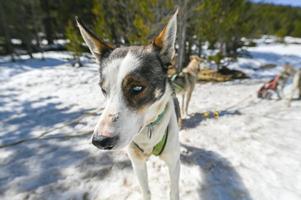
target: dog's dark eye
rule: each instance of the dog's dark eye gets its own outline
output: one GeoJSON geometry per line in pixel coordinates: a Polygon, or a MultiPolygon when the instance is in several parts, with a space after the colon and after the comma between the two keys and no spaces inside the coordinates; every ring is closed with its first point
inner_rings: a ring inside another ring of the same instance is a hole
{"type": "Polygon", "coordinates": [[[130,92],[134,95],[138,95],[140,93],[144,90],[144,87],[142,86],[137,85],[135,86],[134,86],[130,88],[130,92]]]}

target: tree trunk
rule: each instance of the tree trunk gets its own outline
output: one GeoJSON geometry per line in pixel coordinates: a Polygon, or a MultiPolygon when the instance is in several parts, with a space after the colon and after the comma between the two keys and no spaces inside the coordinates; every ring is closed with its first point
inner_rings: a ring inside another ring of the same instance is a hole
{"type": "Polygon", "coordinates": [[[179,0],[180,9],[179,12],[178,23],[179,27],[178,32],[178,65],[177,69],[181,71],[183,67],[185,56],[185,51],[186,43],[185,45],[186,39],[187,21],[187,6],[188,0],[183,1],[179,0]]]}
{"type": "Polygon", "coordinates": [[[191,54],[192,48],[191,50],[192,46],[192,43],[193,45],[192,41],[188,41],[187,50],[185,54],[185,58],[184,65],[186,66],[189,62],[190,59],[189,58],[192,53],[191,54]]]}
{"type": "Polygon", "coordinates": [[[39,20],[39,17],[37,16],[35,11],[36,7],[35,8],[34,3],[37,3],[35,2],[31,2],[31,9],[33,14],[32,15],[32,20],[34,35],[34,37],[36,41],[36,48],[41,54],[41,59],[44,60],[45,60],[44,53],[44,51],[42,47],[41,46],[40,38],[39,35],[39,31],[41,27],[40,25],[41,25],[38,20],[39,20]]]}
{"type": "Polygon", "coordinates": [[[4,12],[4,8],[2,4],[3,2],[0,1],[0,22],[2,25],[4,33],[5,41],[5,45],[6,53],[11,55],[11,59],[14,63],[15,60],[14,55],[14,51],[13,47],[11,43],[11,39],[9,30],[5,19],[5,15],[3,14],[4,12]]]}
{"type": "Polygon", "coordinates": [[[25,35],[25,37],[21,40],[25,42],[25,46],[27,53],[30,57],[31,58],[33,58],[32,52],[33,54],[31,43],[31,37],[29,35],[25,35]]]}
{"type": "Polygon", "coordinates": [[[223,56],[226,56],[225,44],[226,43],[221,41],[219,44],[220,52],[223,56]]]}
{"type": "Polygon", "coordinates": [[[198,44],[198,56],[201,57],[202,51],[202,43],[199,39],[198,44]]]}
{"type": "Polygon", "coordinates": [[[53,36],[54,34],[52,24],[52,18],[50,14],[50,8],[48,0],[41,0],[41,6],[45,14],[45,16],[43,20],[44,29],[45,29],[46,38],[48,42],[48,44],[53,44],[54,37],[53,36]]]}
{"type": "MultiPolygon", "coordinates": [[[[25,26],[24,27],[24,33],[20,36],[22,40],[23,45],[24,43],[24,48],[26,49],[27,53],[30,57],[31,58],[33,58],[32,52],[33,54],[32,45],[32,33],[29,27],[25,26]]],[[[24,26],[27,22],[27,19],[25,17],[21,17],[20,20],[20,24],[21,22],[24,26]]]]}

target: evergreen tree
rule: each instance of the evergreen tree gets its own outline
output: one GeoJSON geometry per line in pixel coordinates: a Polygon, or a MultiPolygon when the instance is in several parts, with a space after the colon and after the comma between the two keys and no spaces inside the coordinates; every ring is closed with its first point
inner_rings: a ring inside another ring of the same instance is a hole
{"type": "Polygon", "coordinates": [[[67,50],[73,53],[73,61],[72,65],[75,66],[81,67],[82,65],[80,58],[82,54],[83,50],[82,47],[82,43],[83,41],[77,29],[72,21],[70,20],[66,28],[66,37],[68,38],[69,42],[67,45],[67,50]]]}

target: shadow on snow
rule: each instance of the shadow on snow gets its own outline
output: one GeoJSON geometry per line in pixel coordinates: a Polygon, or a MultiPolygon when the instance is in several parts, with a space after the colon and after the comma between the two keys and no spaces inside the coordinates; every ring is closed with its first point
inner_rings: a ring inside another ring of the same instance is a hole
{"type": "Polygon", "coordinates": [[[188,166],[193,165],[197,165],[203,175],[204,179],[200,183],[198,190],[199,195],[200,199],[205,200],[250,200],[252,199],[247,189],[244,184],[242,179],[238,173],[228,160],[220,155],[218,153],[182,144],[182,145],[187,151],[187,153],[181,153],[181,163],[188,166]]]}

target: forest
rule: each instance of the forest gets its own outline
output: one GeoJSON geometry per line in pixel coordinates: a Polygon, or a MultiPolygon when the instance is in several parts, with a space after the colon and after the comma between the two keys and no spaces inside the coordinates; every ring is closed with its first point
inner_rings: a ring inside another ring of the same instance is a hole
{"type": "Polygon", "coordinates": [[[180,8],[179,12],[177,45],[178,63],[180,67],[188,62],[189,55],[194,54],[202,55],[202,45],[207,44],[208,48],[218,50],[218,57],[236,57],[244,44],[241,38],[255,38],[264,35],[274,35],[280,38],[287,36],[301,37],[301,8],[260,3],[255,3],[245,0],[188,0],[184,1],[178,0],[130,0],[126,1],[120,0],[109,1],[103,0],[13,0],[9,1],[0,1],[0,55],[11,55],[12,60],[22,54],[28,54],[31,58],[34,52],[42,52],[50,50],[68,50],[74,53],[74,59],[78,59],[82,52],[87,51],[77,29],[74,18],[77,16],[102,39],[117,46],[123,45],[144,44],[151,42],[152,38],[161,28],[175,8],[180,8]]]}

